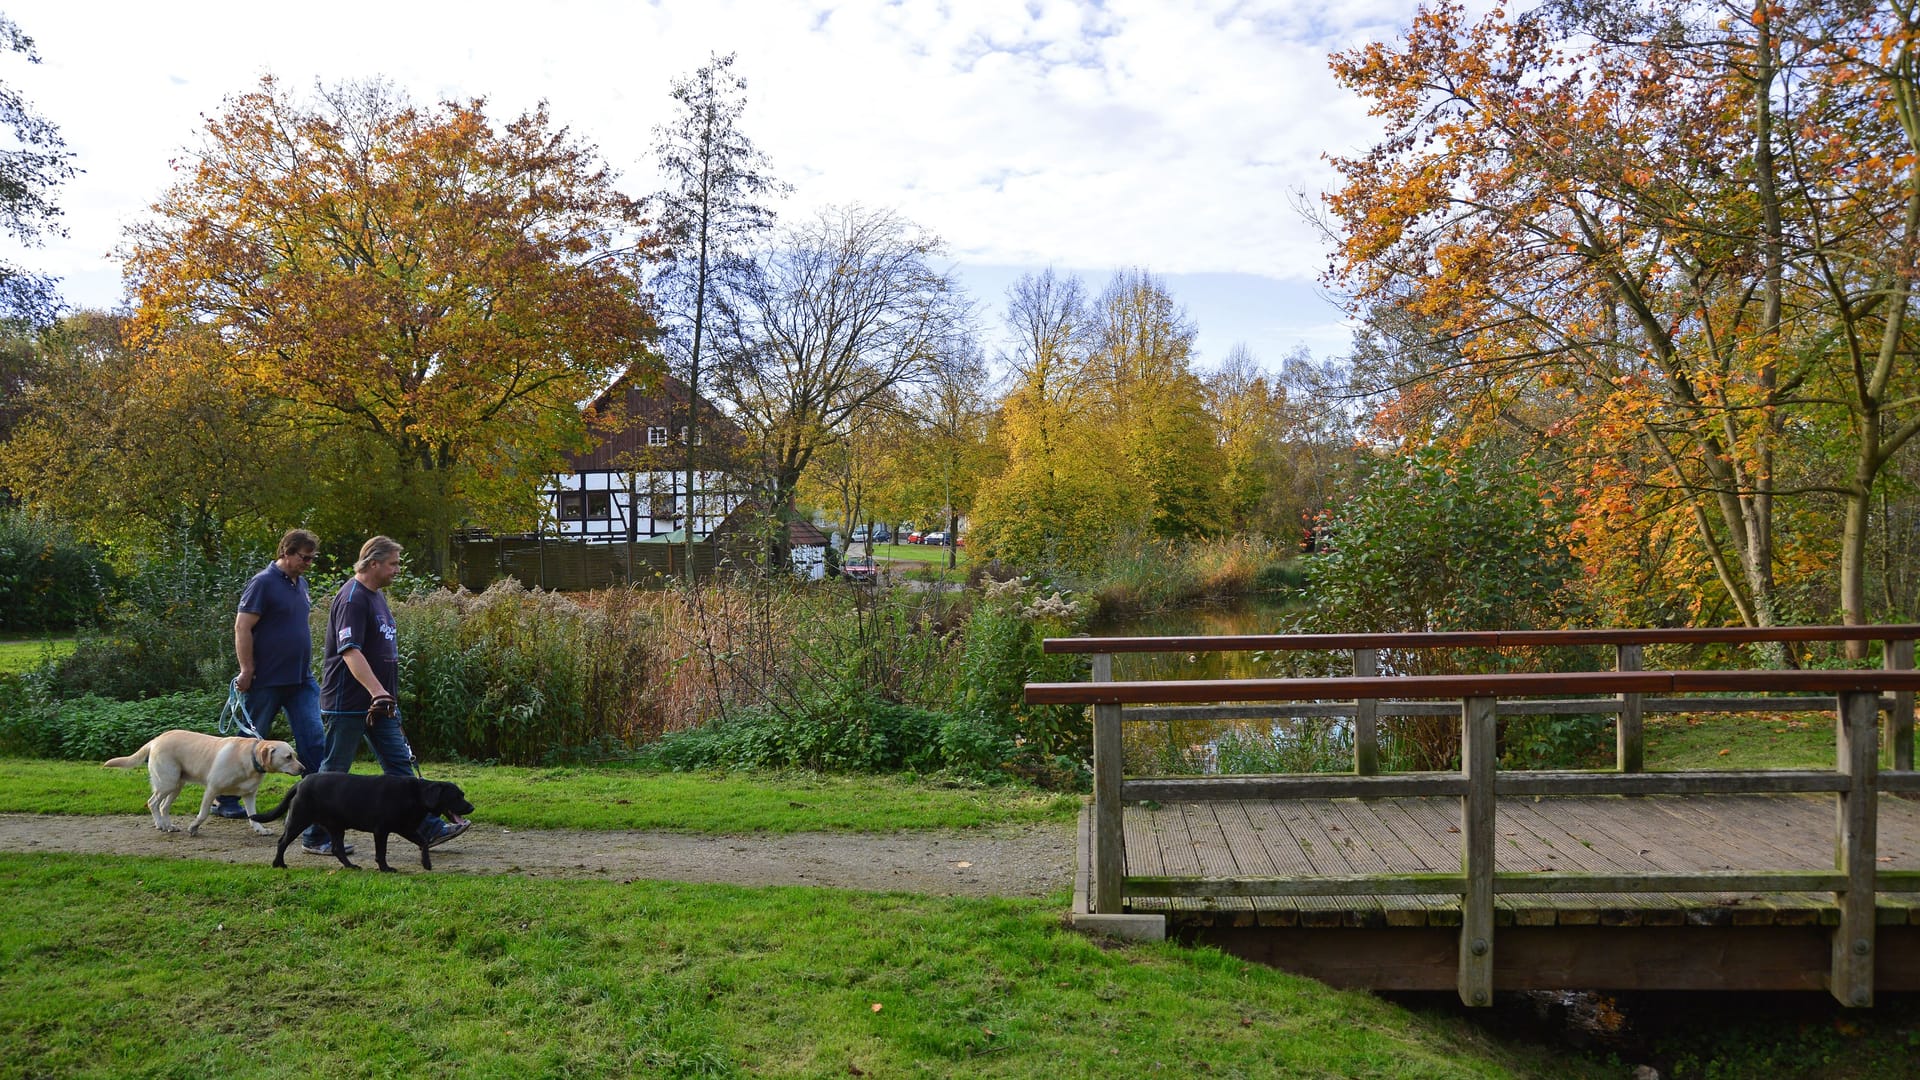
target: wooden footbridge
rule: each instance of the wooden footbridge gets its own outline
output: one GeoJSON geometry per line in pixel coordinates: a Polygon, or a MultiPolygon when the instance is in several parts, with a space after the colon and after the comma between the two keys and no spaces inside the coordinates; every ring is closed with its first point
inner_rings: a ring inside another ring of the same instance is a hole
{"type": "Polygon", "coordinates": [[[1877,991],[1920,990],[1920,777],[1913,768],[1915,626],[1048,639],[1047,652],[1092,654],[1092,682],[1027,685],[1028,703],[1093,705],[1095,796],[1082,822],[1075,921],[1200,941],[1339,985],[1382,989],[1455,989],[1468,1005],[1489,1005],[1494,989],[1826,989],[1847,1006],[1870,1006],[1877,991]],[[1355,770],[1351,774],[1124,776],[1127,730],[1177,720],[1285,721],[1330,716],[1350,719],[1355,770]],[[1642,718],[1649,713],[1817,711],[1833,714],[1837,749],[1832,769],[1647,771],[1642,718]],[[1353,678],[1114,682],[1114,653],[1345,649],[1353,655],[1353,678]],[[1499,770],[1496,744],[1503,715],[1615,715],[1616,768],[1604,771],[1499,770]],[[1873,670],[1642,671],[1646,646],[1881,641],[1884,666],[1873,670]],[[1515,649],[1599,645],[1615,649],[1615,671],[1379,677],[1379,658],[1422,649],[1515,649]],[[1381,773],[1381,717],[1459,716],[1459,772],[1381,773]]]}

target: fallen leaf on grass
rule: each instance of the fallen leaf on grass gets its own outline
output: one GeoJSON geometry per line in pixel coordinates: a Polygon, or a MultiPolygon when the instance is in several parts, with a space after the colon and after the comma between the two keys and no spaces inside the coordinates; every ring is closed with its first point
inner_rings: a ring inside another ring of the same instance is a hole
{"type": "Polygon", "coordinates": [[[1730,748],[1725,748],[1717,751],[1717,756],[1727,756],[1731,753],[1730,748]]]}
{"type": "Polygon", "coordinates": [[[883,1004],[876,1002],[871,1004],[871,1011],[877,1013],[883,1010],[883,1004]]]}
{"type": "Polygon", "coordinates": [[[970,868],[973,864],[969,861],[959,861],[952,864],[954,866],[961,869],[970,868]]]}

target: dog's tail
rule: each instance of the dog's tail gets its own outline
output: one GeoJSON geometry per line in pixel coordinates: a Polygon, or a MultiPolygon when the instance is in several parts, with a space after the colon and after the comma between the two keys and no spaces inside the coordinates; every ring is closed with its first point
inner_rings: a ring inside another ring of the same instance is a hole
{"type": "Polygon", "coordinates": [[[297,781],[294,786],[290,788],[279,804],[269,811],[262,813],[256,813],[249,815],[250,820],[257,822],[266,822],[276,820],[284,816],[299,789],[300,785],[297,781]]]}
{"type": "Polygon", "coordinates": [[[104,767],[108,767],[128,769],[134,768],[147,762],[153,747],[153,740],[149,742],[130,755],[112,758],[103,763],[104,767]]]}

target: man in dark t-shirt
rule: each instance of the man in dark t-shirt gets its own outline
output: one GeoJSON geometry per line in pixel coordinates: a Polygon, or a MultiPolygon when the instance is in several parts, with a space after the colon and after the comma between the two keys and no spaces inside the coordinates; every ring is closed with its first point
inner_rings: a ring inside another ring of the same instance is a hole
{"type": "MultiPolygon", "coordinates": [[[[397,702],[399,668],[396,626],[382,591],[399,575],[402,547],[386,536],[375,536],[363,545],[353,575],[330,602],[327,637],[324,645],[320,701],[326,744],[323,772],[349,772],[363,738],[371,746],[384,774],[413,777],[415,757],[402,732],[397,702]]],[[[430,848],[458,836],[470,826],[468,820],[449,822],[431,815],[423,823],[421,834],[430,848]]]]}
{"type": "MultiPolygon", "coordinates": [[[[290,529],[279,541],[275,560],[248,581],[240,597],[234,627],[234,647],[239,671],[234,681],[255,737],[267,738],[276,714],[284,711],[304,772],[318,771],[325,751],[319,706],[319,690],[311,672],[310,601],[306,575],[317,553],[318,537],[307,529],[290,529]]],[[[238,796],[220,796],[218,812],[222,817],[246,817],[238,796]]]]}

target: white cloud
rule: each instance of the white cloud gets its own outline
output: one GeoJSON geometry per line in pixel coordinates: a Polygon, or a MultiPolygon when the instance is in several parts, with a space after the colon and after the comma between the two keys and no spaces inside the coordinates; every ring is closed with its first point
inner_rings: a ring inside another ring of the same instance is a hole
{"type": "Polygon", "coordinates": [[[656,185],[646,154],[653,126],[668,120],[667,84],[717,52],[735,51],[751,86],[746,128],[797,190],[793,210],[847,200],[892,207],[943,236],[964,262],[1001,265],[1144,266],[1166,274],[1251,274],[1304,287],[1325,262],[1319,241],[1290,205],[1293,190],[1320,191],[1333,182],[1322,154],[1364,148],[1373,129],[1360,103],[1336,87],[1325,65],[1328,50],[1391,34],[1411,14],[1412,0],[1206,0],[1194,5],[1135,0],[1088,3],[1036,0],[782,2],[778,0],[580,0],[542,5],[345,0],[324,6],[221,2],[88,4],[68,0],[22,0],[6,10],[37,42],[46,63],[30,70],[15,57],[0,58],[0,73],[61,127],[86,172],[60,193],[72,237],[25,257],[68,280],[68,294],[83,303],[114,303],[116,267],[105,258],[124,228],[173,178],[167,163],[194,140],[205,116],[270,70],[290,86],[384,75],[418,98],[486,96],[502,116],[547,98],[555,119],[596,142],[636,193],[656,185]]]}

